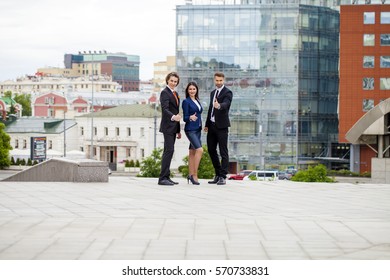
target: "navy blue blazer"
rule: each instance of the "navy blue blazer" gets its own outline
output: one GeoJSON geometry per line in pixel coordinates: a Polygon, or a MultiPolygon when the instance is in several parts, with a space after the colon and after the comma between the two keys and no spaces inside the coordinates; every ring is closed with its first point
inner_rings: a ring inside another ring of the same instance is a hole
{"type": "Polygon", "coordinates": [[[184,130],[187,131],[194,131],[202,128],[202,122],[201,115],[203,111],[203,108],[199,101],[199,105],[201,106],[200,110],[196,103],[189,97],[185,98],[182,103],[183,117],[185,124],[184,130]],[[197,117],[198,117],[196,121],[192,121],[190,120],[190,116],[194,114],[195,112],[197,117]]]}

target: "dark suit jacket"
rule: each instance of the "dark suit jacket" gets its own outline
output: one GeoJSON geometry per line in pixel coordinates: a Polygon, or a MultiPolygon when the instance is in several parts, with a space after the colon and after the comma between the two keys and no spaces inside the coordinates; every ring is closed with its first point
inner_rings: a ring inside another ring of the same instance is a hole
{"type": "Polygon", "coordinates": [[[162,113],[162,116],[160,125],[160,129],[159,131],[163,133],[174,134],[180,133],[180,122],[172,121],[171,119],[173,115],[177,115],[179,112],[180,102],[180,98],[179,95],[177,95],[179,103],[177,106],[176,104],[176,100],[171,90],[167,87],[161,92],[160,97],[160,101],[162,113]]]}
{"type": "MultiPolygon", "coordinates": [[[[215,124],[218,129],[222,129],[230,127],[230,125],[229,112],[233,96],[233,95],[232,91],[225,86],[224,86],[222,90],[219,94],[217,98],[217,100],[220,104],[221,105],[220,109],[218,109],[214,108],[215,124]]],[[[214,95],[216,90],[213,90],[210,94],[210,102],[205,126],[210,128],[211,122],[211,114],[213,106],[213,101],[214,95]]]]}
{"type": "Polygon", "coordinates": [[[192,131],[196,130],[201,129],[202,125],[201,113],[204,111],[200,103],[201,108],[199,111],[199,108],[195,103],[189,96],[188,98],[184,99],[182,103],[183,117],[184,123],[185,121],[185,126],[184,130],[187,131],[192,131]],[[194,114],[195,112],[198,119],[195,121],[190,121],[189,117],[194,114]]]}

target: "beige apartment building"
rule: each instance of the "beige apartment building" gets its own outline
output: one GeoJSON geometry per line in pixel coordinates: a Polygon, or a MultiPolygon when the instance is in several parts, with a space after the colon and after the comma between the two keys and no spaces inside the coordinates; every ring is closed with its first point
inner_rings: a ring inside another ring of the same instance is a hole
{"type": "Polygon", "coordinates": [[[2,96],[5,92],[10,91],[14,94],[16,93],[23,94],[41,94],[55,91],[63,93],[72,92],[120,92],[121,86],[116,82],[114,82],[110,76],[104,75],[94,76],[93,80],[88,77],[82,77],[70,78],[55,76],[45,76],[35,75],[33,76],[27,76],[13,80],[7,80],[0,83],[0,93],[2,96]]]}
{"type": "Polygon", "coordinates": [[[166,86],[165,78],[168,73],[174,71],[176,71],[176,57],[174,56],[167,56],[165,61],[154,63],[154,71],[153,80],[154,92],[160,92],[162,88],[166,86]]]}

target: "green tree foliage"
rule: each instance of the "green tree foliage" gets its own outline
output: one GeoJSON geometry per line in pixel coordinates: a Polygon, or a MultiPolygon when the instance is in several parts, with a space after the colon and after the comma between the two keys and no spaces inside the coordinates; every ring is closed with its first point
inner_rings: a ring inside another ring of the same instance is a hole
{"type": "Polygon", "coordinates": [[[162,155],[163,151],[162,148],[158,148],[153,150],[151,156],[147,157],[141,161],[140,172],[137,176],[142,177],[149,177],[158,178],[160,174],[161,168],[161,163],[162,155]]]}
{"type": "MultiPolygon", "coordinates": [[[[12,98],[15,102],[21,105],[23,110],[22,113],[23,116],[31,116],[32,112],[31,103],[31,94],[15,94],[15,96],[12,96],[12,92],[10,91],[6,91],[4,94],[4,96],[12,98]]],[[[11,104],[10,111],[11,114],[15,114],[16,112],[14,105],[15,104],[11,104]]]]}
{"type": "Polygon", "coordinates": [[[327,170],[325,166],[321,164],[318,165],[314,167],[310,167],[306,170],[301,170],[296,173],[291,179],[292,181],[303,182],[333,182],[335,181],[331,178],[327,176],[327,170]]]}
{"type": "Polygon", "coordinates": [[[9,152],[11,149],[12,151],[12,147],[10,143],[10,136],[4,131],[5,125],[2,123],[0,123],[0,169],[4,169],[5,167],[9,167],[11,163],[9,152]]]}
{"type": "Polygon", "coordinates": [[[22,110],[22,115],[25,116],[31,116],[32,112],[31,103],[31,94],[16,94],[13,99],[22,106],[23,112],[22,110]]]}
{"type": "MultiPolygon", "coordinates": [[[[204,151],[199,165],[198,174],[198,178],[204,179],[208,179],[213,178],[215,174],[213,165],[212,164],[211,159],[208,153],[207,145],[203,145],[203,151],[204,151]]],[[[188,162],[188,155],[183,158],[184,165],[179,168],[179,170],[185,178],[189,175],[188,162]]]]}

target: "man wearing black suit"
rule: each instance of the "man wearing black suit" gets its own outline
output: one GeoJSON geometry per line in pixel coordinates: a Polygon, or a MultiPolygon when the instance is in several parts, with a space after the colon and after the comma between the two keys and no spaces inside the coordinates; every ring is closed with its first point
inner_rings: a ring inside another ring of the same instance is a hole
{"type": "Polygon", "coordinates": [[[208,152],[212,161],[215,171],[215,176],[213,180],[208,182],[209,184],[226,185],[226,177],[228,173],[229,160],[228,149],[228,136],[230,124],[229,116],[229,112],[233,96],[233,92],[224,85],[224,74],[219,72],[214,74],[214,82],[216,87],[217,88],[210,93],[210,103],[207,117],[204,130],[207,134],[207,140],[208,152]],[[217,146],[218,144],[221,158],[221,162],[217,152],[217,146]]]}
{"type": "Polygon", "coordinates": [[[181,138],[180,127],[180,123],[181,117],[179,113],[180,100],[179,96],[175,90],[175,88],[179,83],[179,75],[175,72],[171,72],[166,76],[166,80],[167,86],[160,94],[160,102],[161,106],[162,114],[161,122],[159,131],[163,133],[164,139],[164,149],[162,157],[161,167],[161,171],[158,182],[159,185],[173,185],[178,183],[170,179],[170,168],[171,162],[174,152],[174,146],[176,138],[179,139],[181,138]]]}

